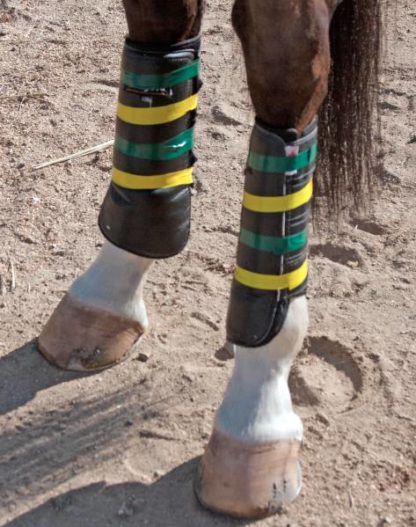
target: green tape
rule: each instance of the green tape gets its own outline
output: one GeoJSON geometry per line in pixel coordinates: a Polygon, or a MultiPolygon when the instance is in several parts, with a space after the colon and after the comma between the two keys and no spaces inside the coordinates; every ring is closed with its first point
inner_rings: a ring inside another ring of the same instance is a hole
{"type": "Polygon", "coordinates": [[[306,246],[308,239],[308,234],[306,229],[299,233],[285,237],[280,237],[268,236],[256,234],[245,229],[241,229],[240,236],[240,241],[246,245],[256,250],[270,252],[276,255],[280,255],[299,250],[306,246]]]}
{"type": "Polygon", "coordinates": [[[132,143],[118,136],[115,141],[115,148],[123,154],[137,158],[156,161],[164,161],[176,159],[186,153],[192,150],[194,141],[194,128],[191,128],[173,138],[162,143],[150,144],[140,144],[132,143]]]}
{"type": "Polygon", "coordinates": [[[314,144],[310,149],[300,152],[297,156],[289,157],[267,156],[250,152],[248,159],[248,166],[254,170],[265,173],[271,173],[275,172],[280,173],[295,171],[302,169],[313,163],[317,156],[317,144],[314,144]]]}
{"type": "Polygon", "coordinates": [[[123,70],[121,76],[121,83],[131,88],[147,90],[146,89],[152,90],[165,89],[173,87],[181,83],[189,80],[199,75],[200,65],[200,59],[197,59],[192,62],[173,71],[163,74],[142,74],[123,70]]]}

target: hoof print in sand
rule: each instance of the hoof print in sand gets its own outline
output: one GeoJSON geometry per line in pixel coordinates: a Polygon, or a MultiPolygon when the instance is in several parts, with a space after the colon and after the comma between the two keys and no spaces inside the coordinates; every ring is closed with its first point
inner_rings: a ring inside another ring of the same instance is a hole
{"type": "Polygon", "coordinates": [[[312,245],[310,251],[311,257],[323,257],[335,263],[351,267],[362,267],[364,263],[361,255],[354,247],[347,247],[330,243],[312,245]]]}
{"type": "Polygon", "coordinates": [[[353,226],[359,230],[376,236],[381,236],[387,233],[389,231],[385,225],[380,224],[375,221],[367,219],[355,219],[352,223],[353,226]]]}
{"type": "Polygon", "coordinates": [[[311,337],[307,349],[308,353],[298,359],[294,367],[290,379],[290,384],[294,403],[301,407],[318,407],[325,410],[329,413],[339,413],[349,409],[354,405],[363,389],[363,374],[360,366],[352,355],[352,351],[339,342],[330,340],[325,337],[311,337]]]}

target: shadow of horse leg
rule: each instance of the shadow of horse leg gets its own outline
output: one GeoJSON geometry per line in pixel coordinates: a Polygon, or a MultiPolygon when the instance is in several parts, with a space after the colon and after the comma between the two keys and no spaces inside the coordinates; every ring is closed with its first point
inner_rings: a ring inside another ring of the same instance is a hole
{"type": "Polygon", "coordinates": [[[78,374],[63,372],[51,367],[48,363],[43,360],[36,350],[37,342],[35,338],[21,347],[9,353],[0,359],[0,415],[4,415],[24,405],[35,397],[37,393],[50,387],[70,381],[80,376],[78,374]]]}
{"type": "Polygon", "coordinates": [[[50,499],[40,506],[7,522],[3,527],[56,527],[73,527],[76,523],[77,527],[92,527],[128,525],[128,526],[147,525],[154,527],[179,526],[184,527],[210,527],[214,526],[227,527],[247,525],[247,522],[235,521],[228,518],[219,518],[200,508],[192,493],[192,476],[196,468],[197,460],[193,459],[176,468],[150,485],[128,482],[115,485],[108,485],[102,481],[58,495],[50,499]]]}

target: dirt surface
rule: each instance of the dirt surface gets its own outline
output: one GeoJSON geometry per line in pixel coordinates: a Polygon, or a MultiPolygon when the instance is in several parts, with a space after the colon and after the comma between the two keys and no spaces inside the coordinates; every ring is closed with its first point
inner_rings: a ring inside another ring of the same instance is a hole
{"type": "MultiPolygon", "coordinates": [[[[37,353],[33,341],[71,281],[84,270],[103,242],[96,225],[98,209],[110,179],[110,151],[34,172],[32,165],[112,139],[120,57],[125,24],[120,4],[111,0],[20,0],[1,0],[0,5],[0,153],[3,168],[0,179],[0,525],[11,527],[220,526],[249,525],[203,511],[192,496],[192,478],[233,364],[214,358],[224,341],[224,321],[238,231],[243,168],[252,118],[238,45],[229,22],[231,1],[209,0],[205,23],[203,88],[198,129],[198,163],[192,240],[183,255],[156,265],[145,293],[153,328],[141,347],[147,362],[136,359],[98,375],[83,376],[62,372],[48,365],[37,353]]],[[[415,383],[416,298],[415,129],[416,81],[415,77],[416,11],[414,0],[398,0],[396,25],[392,28],[382,91],[383,130],[386,156],[380,198],[370,216],[349,221],[338,236],[315,238],[312,246],[311,319],[310,338],[297,361],[292,378],[294,398],[305,425],[304,486],[300,499],[276,517],[258,522],[259,526],[309,527],[344,526],[416,526],[415,442],[416,438],[415,383]]]]}

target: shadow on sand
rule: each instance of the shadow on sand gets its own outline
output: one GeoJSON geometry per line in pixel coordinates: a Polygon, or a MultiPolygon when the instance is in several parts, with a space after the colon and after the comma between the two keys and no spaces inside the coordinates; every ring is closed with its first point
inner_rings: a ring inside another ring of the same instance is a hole
{"type": "Polygon", "coordinates": [[[4,527],[82,527],[119,527],[123,526],[176,527],[220,527],[249,525],[253,522],[241,521],[208,512],[201,507],[194,496],[192,487],[198,459],[196,458],[173,470],[151,485],[136,483],[126,483],[107,486],[103,482],[97,483],[71,491],[53,498],[37,508],[26,513],[4,525],[4,527]]]}
{"type": "Polygon", "coordinates": [[[9,353],[4,357],[0,358],[0,416],[8,413],[24,405],[35,397],[37,393],[50,387],[70,381],[84,375],[74,372],[68,372],[62,371],[50,365],[40,354],[37,350],[36,343],[36,338],[21,347],[9,353]]]}
{"type": "MultiPolygon", "coordinates": [[[[94,468],[95,464],[113,460],[134,445],[140,457],[140,448],[144,454],[149,445],[146,441],[136,441],[141,428],[161,429],[177,396],[169,387],[159,388],[150,381],[150,386],[139,379],[132,385],[117,384],[114,391],[102,396],[96,394],[75,399],[71,404],[49,408],[38,414],[30,415],[30,425],[5,427],[0,437],[0,501],[8,510],[19,495],[19,502],[53,492],[54,488],[94,468]]],[[[83,527],[160,526],[197,527],[246,525],[248,523],[213,514],[203,509],[197,502],[192,488],[198,462],[197,457],[176,468],[151,484],[131,482],[114,485],[98,482],[65,493],[50,499],[40,506],[8,521],[3,527],[83,527]]],[[[72,381],[86,375],[61,371],[48,364],[36,350],[36,341],[33,340],[0,359],[0,417],[21,408],[43,390],[72,381]]],[[[179,451],[184,446],[178,442],[179,451]]]]}

